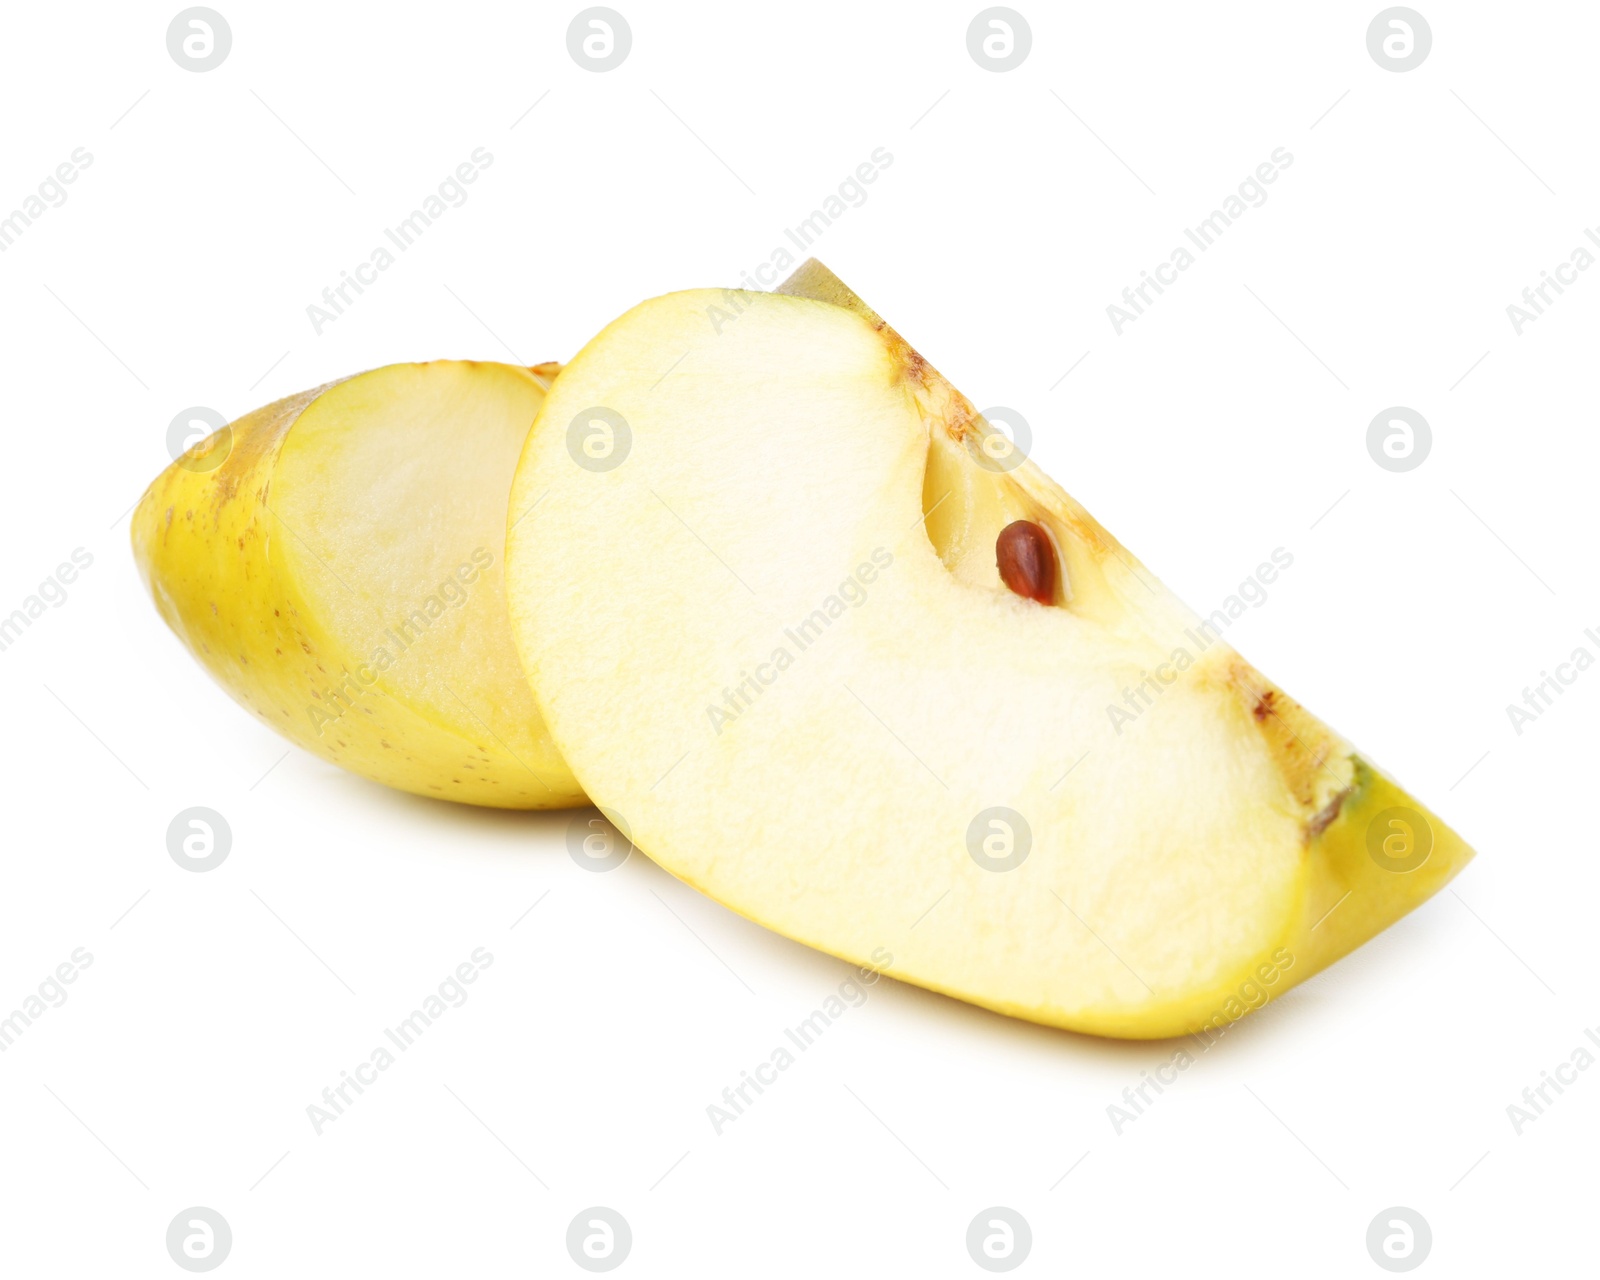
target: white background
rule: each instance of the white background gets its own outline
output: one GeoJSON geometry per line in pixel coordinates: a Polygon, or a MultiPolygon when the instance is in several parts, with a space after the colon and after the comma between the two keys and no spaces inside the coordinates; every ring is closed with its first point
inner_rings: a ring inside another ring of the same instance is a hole
{"type": "Polygon", "coordinates": [[[1367,1223],[1392,1204],[1422,1212],[1435,1237],[1423,1274],[1492,1276],[1590,1270],[1600,1069],[1589,1070],[1518,1136],[1505,1110],[1600,1024],[1594,945],[1596,669],[1518,736],[1504,709],[1600,626],[1594,559],[1596,270],[1517,336],[1505,309],[1600,224],[1593,5],[1428,5],[1433,52],[1404,75],[1376,66],[1364,38],[1378,3],[1022,7],[1033,52],[1017,71],[985,72],[965,48],[977,3],[641,4],[620,0],[634,48],[617,71],[585,72],[565,48],[574,6],[219,4],[234,34],[229,59],[204,75],[181,70],[164,45],[177,5],[10,6],[0,51],[0,210],[13,209],[80,145],[94,163],[0,258],[6,447],[0,522],[0,614],[16,607],[78,546],[94,564],[0,659],[9,810],[0,931],[0,1012],[15,1007],[78,946],[94,963],[0,1058],[0,1265],[9,1276],[176,1276],[163,1236],[179,1209],[212,1206],[234,1229],[224,1275],[575,1275],[564,1232],[586,1205],[617,1208],[635,1235],[622,1275],[975,1275],[965,1228],[988,1205],[1023,1213],[1035,1240],[1021,1274],[1381,1275],[1365,1250],[1367,1223]],[[125,513],[167,460],[166,426],[190,404],[231,416],[334,376],[405,358],[567,359],[605,322],[656,292],[738,282],[878,146],[894,163],[814,248],[979,405],[1011,405],[1033,424],[1036,458],[1187,601],[1206,612],[1280,545],[1295,563],[1228,639],[1432,805],[1481,852],[1453,887],[1353,956],[1236,1027],[1119,1136],[1106,1109],[1179,1046],[1111,1043],[1021,1024],[885,980],[719,1137],[705,1111],[851,972],[700,897],[639,856],[605,876],[580,871],[564,850],[569,816],[478,812],[395,794],[286,746],[217,689],[160,623],[132,570],[125,513]],[[305,1110],[477,946],[495,963],[423,1040],[318,1137],[305,1110]],[[495,158],[469,195],[319,337],[305,310],[478,146],[495,158]],[[1295,159],[1269,193],[1119,338],[1104,310],[1279,146],[1295,159]],[[192,804],[224,813],[235,845],[220,869],[196,876],[167,856],[167,823],[192,804]],[[1366,454],[1367,423],[1391,404],[1423,413],[1435,444],[1418,470],[1391,475],[1366,454]]]}

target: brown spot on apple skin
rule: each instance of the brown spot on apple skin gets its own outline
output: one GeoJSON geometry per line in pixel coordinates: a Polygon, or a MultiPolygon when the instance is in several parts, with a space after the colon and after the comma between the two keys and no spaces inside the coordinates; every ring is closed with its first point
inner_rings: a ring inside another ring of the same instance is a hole
{"type": "Polygon", "coordinates": [[[996,563],[1002,582],[1017,595],[1048,606],[1054,602],[1057,569],[1055,549],[1049,537],[1039,525],[1027,520],[1017,520],[1002,528],[996,542],[996,563]]]}
{"type": "Polygon", "coordinates": [[[1284,781],[1290,796],[1304,811],[1307,829],[1314,835],[1338,817],[1337,803],[1356,781],[1352,747],[1328,727],[1268,681],[1245,660],[1231,652],[1222,657],[1224,664],[1218,674],[1250,715],[1284,781]]]}
{"type": "Polygon", "coordinates": [[[1337,792],[1328,804],[1308,821],[1306,828],[1308,838],[1313,840],[1322,834],[1337,818],[1347,797],[1351,794],[1353,787],[1337,792]]]}

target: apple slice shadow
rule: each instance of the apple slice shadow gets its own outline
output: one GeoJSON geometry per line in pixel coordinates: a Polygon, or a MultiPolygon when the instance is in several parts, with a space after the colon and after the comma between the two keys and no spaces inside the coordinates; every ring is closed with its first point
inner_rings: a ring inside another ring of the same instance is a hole
{"type": "Polygon", "coordinates": [[[458,842],[462,828],[490,837],[476,845],[483,852],[520,856],[532,849],[549,855],[558,850],[566,830],[576,815],[597,813],[592,807],[538,810],[489,807],[402,791],[335,766],[326,766],[326,779],[415,819],[425,831],[435,829],[441,841],[458,842]],[[515,844],[507,839],[512,836],[519,837],[515,844]]]}
{"type": "MultiPolygon", "coordinates": [[[[1197,1057],[1222,1058],[1227,1045],[1242,1045],[1262,1033],[1262,1028],[1298,1014],[1314,1002],[1294,1000],[1298,987],[1213,1036],[1208,1046],[1193,1035],[1148,1039],[1117,1039],[1053,1027],[1001,1013],[885,974],[871,989],[870,1004],[882,1001],[899,1009],[913,1010],[916,1017],[962,1038],[979,1037],[1011,1043],[1022,1052],[1037,1052],[1081,1062],[1087,1060],[1124,1067],[1146,1065],[1153,1055],[1169,1054],[1185,1046],[1197,1057]]],[[[840,977],[857,973],[856,965],[773,931],[704,896],[660,866],[642,852],[619,870],[628,875],[647,878],[655,891],[698,899],[732,926],[744,955],[760,954],[754,967],[795,968],[815,974],[819,987],[835,986],[840,977]]]]}

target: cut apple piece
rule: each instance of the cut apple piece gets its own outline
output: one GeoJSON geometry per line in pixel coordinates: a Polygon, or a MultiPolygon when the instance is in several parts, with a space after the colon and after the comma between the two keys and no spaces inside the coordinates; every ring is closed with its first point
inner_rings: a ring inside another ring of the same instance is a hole
{"type": "Polygon", "coordinates": [[[551,808],[583,803],[582,792],[548,736],[518,664],[505,612],[503,561],[507,495],[517,458],[557,367],[442,361],[381,368],[283,400],[247,415],[189,450],[152,483],[132,517],[135,557],[162,617],[232,697],[292,741],[363,776],[425,796],[506,808],[551,808]]]}
{"type": "Polygon", "coordinates": [[[787,295],[684,292],[645,302],[610,325],[563,371],[522,454],[511,509],[539,508],[508,533],[508,600],[516,642],[552,735],[588,793],[665,869],[753,920],[824,951],[1003,1013],[1097,1034],[1158,1038],[1225,1024],[1313,974],[1432,895],[1471,857],[1458,837],[1255,671],[1037,467],[1022,457],[896,333],[820,267],[806,267],[787,295]],[[1050,559],[1053,585],[1004,565],[1003,531],[1021,520],[1030,555],[1050,559]],[[630,442],[605,469],[580,464],[575,448],[601,422],[630,442]]]}

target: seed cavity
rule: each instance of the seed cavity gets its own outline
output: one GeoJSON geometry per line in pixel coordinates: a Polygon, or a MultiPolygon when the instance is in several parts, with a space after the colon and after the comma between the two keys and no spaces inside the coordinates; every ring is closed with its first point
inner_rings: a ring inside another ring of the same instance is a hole
{"type": "Polygon", "coordinates": [[[1019,519],[1006,526],[998,536],[996,544],[996,562],[1000,577],[1007,587],[1017,595],[1048,605],[1054,603],[1057,568],[1054,547],[1045,531],[1035,522],[1019,519]]]}

